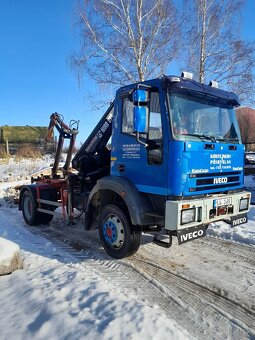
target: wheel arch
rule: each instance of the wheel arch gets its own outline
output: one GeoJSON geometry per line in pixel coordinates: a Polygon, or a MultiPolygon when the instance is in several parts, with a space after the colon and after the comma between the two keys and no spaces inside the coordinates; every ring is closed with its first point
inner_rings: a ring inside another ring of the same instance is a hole
{"type": "Polygon", "coordinates": [[[97,181],[97,183],[92,190],[89,196],[86,213],[88,212],[90,216],[90,222],[86,229],[95,229],[98,223],[100,212],[103,206],[113,203],[120,206],[129,216],[130,220],[133,225],[142,225],[146,224],[146,219],[145,212],[152,209],[151,203],[145,196],[141,195],[137,189],[134,184],[124,177],[107,176],[97,181]]]}

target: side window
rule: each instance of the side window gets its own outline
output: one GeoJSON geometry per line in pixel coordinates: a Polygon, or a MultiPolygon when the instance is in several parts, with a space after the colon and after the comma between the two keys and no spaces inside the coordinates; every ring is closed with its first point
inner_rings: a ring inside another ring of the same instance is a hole
{"type": "Polygon", "coordinates": [[[151,93],[150,102],[150,110],[149,129],[149,137],[148,135],[149,140],[157,140],[162,139],[162,130],[161,113],[159,99],[159,93],[157,92],[153,92],[151,93]]]}
{"type": "MultiPolygon", "coordinates": [[[[162,150],[163,146],[162,139],[163,138],[162,127],[161,113],[159,97],[159,92],[150,92],[150,102],[149,106],[150,111],[149,120],[149,130],[148,135],[142,134],[139,136],[142,138],[146,138],[150,141],[150,145],[148,149],[148,164],[161,164],[162,162],[163,154],[162,150]]],[[[134,119],[133,114],[134,104],[125,96],[122,103],[122,132],[129,134],[134,136],[134,119]]]]}
{"type": "Polygon", "coordinates": [[[162,140],[163,136],[162,129],[162,124],[160,104],[159,97],[159,92],[151,92],[150,99],[150,109],[149,128],[148,140],[151,141],[151,145],[148,151],[148,160],[149,164],[161,164],[163,160],[163,154],[162,150],[163,146],[162,140]]]}
{"type": "Polygon", "coordinates": [[[134,130],[133,112],[134,104],[127,98],[123,98],[122,115],[122,132],[130,134],[133,134],[134,130]]]}

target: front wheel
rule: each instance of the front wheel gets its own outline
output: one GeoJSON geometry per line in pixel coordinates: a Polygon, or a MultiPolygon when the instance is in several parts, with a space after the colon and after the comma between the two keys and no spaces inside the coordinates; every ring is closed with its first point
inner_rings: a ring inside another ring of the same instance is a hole
{"type": "Polygon", "coordinates": [[[100,218],[99,229],[99,234],[101,242],[106,252],[112,257],[119,259],[130,256],[136,252],[140,246],[141,232],[140,228],[132,225],[125,213],[117,206],[113,204],[110,204],[103,207],[100,218]]]}

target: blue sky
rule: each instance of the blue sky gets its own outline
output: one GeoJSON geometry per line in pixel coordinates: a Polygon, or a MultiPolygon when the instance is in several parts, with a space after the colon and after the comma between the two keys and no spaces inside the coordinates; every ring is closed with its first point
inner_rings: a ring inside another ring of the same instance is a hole
{"type": "MultiPolygon", "coordinates": [[[[0,0],[0,121],[0,125],[37,125],[44,126],[48,125],[50,114],[56,111],[64,115],[66,123],[75,118],[80,120],[80,126],[79,141],[84,141],[98,120],[102,113],[94,111],[89,114],[87,100],[85,96],[85,86],[90,80],[84,79],[83,84],[79,87],[75,74],[71,71],[69,64],[70,55],[79,48],[79,35],[75,27],[74,7],[76,0],[0,0]]],[[[246,39],[255,40],[255,0],[247,0],[243,16],[242,36],[246,39]]]]}
{"type": "MultiPolygon", "coordinates": [[[[0,0],[0,107],[0,125],[48,125],[50,114],[56,111],[64,115],[66,123],[73,119],[80,120],[81,133],[78,140],[84,140],[91,128],[87,123],[86,114],[86,105],[83,88],[78,86],[77,80],[69,65],[69,57],[78,47],[79,36],[75,30],[73,10],[75,1],[69,0],[0,0]]],[[[100,115],[93,112],[96,120],[100,115]]]]}

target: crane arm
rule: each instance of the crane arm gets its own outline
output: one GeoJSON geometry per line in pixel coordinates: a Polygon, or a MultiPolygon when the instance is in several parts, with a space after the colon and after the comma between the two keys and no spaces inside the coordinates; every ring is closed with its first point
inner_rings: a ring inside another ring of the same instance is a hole
{"type": "Polygon", "coordinates": [[[79,121],[71,121],[69,125],[65,124],[61,115],[56,112],[51,114],[50,118],[50,122],[48,128],[45,138],[46,142],[52,140],[53,132],[55,126],[59,134],[58,144],[55,156],[54,164],[52,170],[52,178],[57,177],[57,172],[62,151],[64,143],[64,139],[69,139],[70,141],[69,145],[65,164],[63,168],[64,171],[67,171],[70,165],[71,158],[73,151],[76,137],[78,133],[78,129],[79,121]]]}

